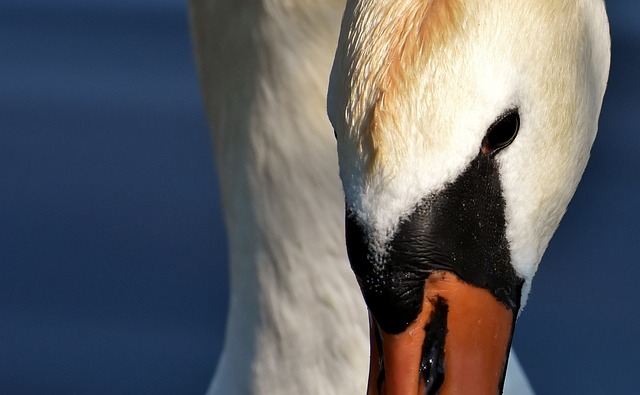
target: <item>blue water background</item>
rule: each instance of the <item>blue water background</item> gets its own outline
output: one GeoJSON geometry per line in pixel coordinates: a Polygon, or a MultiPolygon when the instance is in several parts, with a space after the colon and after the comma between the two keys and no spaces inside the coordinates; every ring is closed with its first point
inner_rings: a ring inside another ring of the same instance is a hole
{"type": "MultiPolygon", "coordinates": [[[[0,394],[202,394],[206,388],[221,348],[227,297],[225,239],[207,128],[202,110],[189,37],[185,2],[174,0],[64,1],[0,1],[0,394]]],[[[609,4],[613,41],[613,66],[598,136],[585,177],[539,269],[528,306],[521,317],[514,343],[533,384],[539,394],[637,394],[640,359],[640,129],[640,2],[620,0],[609,4]]]]}

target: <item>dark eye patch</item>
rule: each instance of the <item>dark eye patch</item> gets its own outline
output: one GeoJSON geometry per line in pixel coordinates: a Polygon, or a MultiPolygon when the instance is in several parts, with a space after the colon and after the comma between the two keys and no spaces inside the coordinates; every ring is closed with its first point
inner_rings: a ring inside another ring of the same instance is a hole
{"type": "Polygon", "coordinates": [[[489,128],[483,140],[481,149],[483,154],[493,154],[511,144],[515,139],[519,130],[520,124],[520,118],[518,109],[512,109],[500,116],[489,128]]]}

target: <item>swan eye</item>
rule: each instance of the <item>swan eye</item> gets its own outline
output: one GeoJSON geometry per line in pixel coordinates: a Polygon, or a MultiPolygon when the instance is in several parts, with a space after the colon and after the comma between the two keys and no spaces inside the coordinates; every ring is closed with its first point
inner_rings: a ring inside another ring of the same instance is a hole
{"type": "Polygon", "coordinates": [[[513,109],[500,116],[489,128],[486,135],[483,140],[482,145],[482,152],[485,154],[492,154],[506,147],[512,143],[516,137],[520,126],[520,119],[518,109],[513,109]]]}

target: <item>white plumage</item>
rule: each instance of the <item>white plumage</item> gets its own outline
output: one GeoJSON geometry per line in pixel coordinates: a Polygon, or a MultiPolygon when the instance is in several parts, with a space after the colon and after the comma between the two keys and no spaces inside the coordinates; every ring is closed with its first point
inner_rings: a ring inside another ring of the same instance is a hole
{"type": "MultiPolygon", "coordinates": [[[[223,352],[209,394],[364,394],[366,386],[369,348],[366,310],[346,257],[344,245],[344,199],[339,182],[335,140],[325,113],[325,95],[344,5],[342,1],[278,0],[191,0],[190,9],[193,35],[206,111],[211,125],[229,242],[231,298],[223,352]]],[[[490,7],[492,12],[476,14],[496,19],[486,23],[497,31],[469,30],[470,41],[447,52],[446,60],[467,59],[462,67],[440,66],[463,77],[459,80],[443,78],[447,85],[440,96],[418,77],[411,92],[405,91],[398,107],[426,99],[434,101],[432,120],[420,109],[399,115],[405,128],[384,143],[405,139],[404,149],[389,147],[391,165],[384,166],[364,177],[367,155],[354,141],[353,127],[374,99],[365,97],[376,90],[363,73],[358,96],[349,96],[344,77],[334,66],[329,111],[338,134],[342,176],[347,202],[369,218],[372,231],[387,235],[415,200],[447,182],[464,167],[475,148],[474,142],[503,106],[527,101],[527,95],[536,95],[535,83],[544,83],[540,65],[530,63],[537,53],[544,53],[534,40],[537,35],[553,38],[553,32],[534,32],[521,42],[512,42],[508,29],[523,25],[517,2],[472,1],[469,7],[490,7]],[[419,132],[433,123],[448,129],[444,134],[425,140],[419,132]],[[500,40],[506,40],[513,56],[499,62],[500,40]],[[500,28],[505,13],[512,11],[513,20],[500,28]],[[445,117],[463,107],[460,118],[445,117]],[[483,76],[478,80],[464,80],[475,73],[483,76]],[[526,80],[531,73],[539,80],[526,80]]],[[[522,136],[503,162],[506,198],[512,202],[508,228],[516,269],[526,280],[525,296],[541,256],[581,175],[595,131],[608,69],[608,28],[602,0],[550,2],[562,8],[575,3],[584,19],[575,34],[585,68],[574,71],[575,95],[584,95],[575,112],[589,112],[587,117],[578,117],[586,138],[571,154],[569,170],[558,187],[560,200],[545,207],[549,170],[535,171],[527,151],[537,144],[552,144],[552,139],[538,139],[533,133],[547,122],[539,117],[552,114],[553,109],[532,106],[526,116],[534,120],[529,137],[522,136]]],[[[504,393],[513,395],[533,393],[515,356],[511,357],[504,393]]],[[[359,11],[374,11],[383,1],[349,1],[343,29],[359,11]]],[[[372,65],[382,48],[374,48],[370,54],[360,54],[372,65]]],[[[383,23],[384,12],[370,23],[383,23]]],[[[542,6],[534,8],[542,15],[547,10],[542,6]]],[[[542,59],[540,64],[553,63],[553,59],[542,59]]]]}
{"type": "Polygon", "coordinates": [[[344,238],[344,200],[340,188],[334,138],[326,113],[326,92],[342,9],[340,2],[280,1],[229,1],[191,1],[191,14],[194,39],[207,113],[211,124],[229,242],[231,282],[231,298],[223,352],[210,392],[221,395],[244,394],[358,394],[364,392],[368,362],[368,334],[366,310],[346,256],[344,238]]]}

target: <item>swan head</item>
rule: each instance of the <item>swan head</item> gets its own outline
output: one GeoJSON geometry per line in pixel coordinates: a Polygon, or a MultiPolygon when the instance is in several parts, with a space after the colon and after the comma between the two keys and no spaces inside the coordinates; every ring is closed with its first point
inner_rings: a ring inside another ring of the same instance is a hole
{"type": "Polygon", "coordinates": [[[452,392],[494,394],[501,391],[515,319],[526,300],[537,266],[583,174],[594,138],[608,74],[610,50],[607,19],[603,1],[415,0],[380,1],[348,0],[329,86],[328,112],[336,134],[341,177],[346,201],[346,232],[349,257],[371,315],[371,360],[368,394],[448,393],[452,392]]]}

